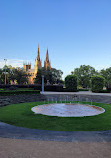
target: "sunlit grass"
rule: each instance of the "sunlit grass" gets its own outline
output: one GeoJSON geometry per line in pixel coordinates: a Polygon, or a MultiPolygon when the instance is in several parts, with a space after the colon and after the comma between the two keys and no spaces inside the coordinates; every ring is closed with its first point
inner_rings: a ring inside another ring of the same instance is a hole
{"type": "MultiPolygon", "coordinates": [[[[36,129],[48,130],[63,131],[87,131],[106,130],[111,130],[111,104],[95,103],[93,103],[91,104],[99,106],[105,109],[105,113],[103,113],[99,115],[94,116],[78,117],[66,117],[48,116],[40,114],[34,114],[31,110],[32,107],[39,105],[44,104],[44,102],[33,102],[31,103],[27,103],[15,104],[7,106],[0,108],[0,121],[3,122],[14,125],[24,127],[36,129]]],[[[85,102],[80,102],[83,103],[87,103],[85,102]]]]}

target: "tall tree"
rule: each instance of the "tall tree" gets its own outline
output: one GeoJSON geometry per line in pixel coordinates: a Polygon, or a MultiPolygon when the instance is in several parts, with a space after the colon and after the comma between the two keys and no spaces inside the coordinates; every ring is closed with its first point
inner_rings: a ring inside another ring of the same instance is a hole
{"type": "Polygon", "coordinates": [[[71,92],[76,91],[77,91],[77,76],[73,75],[69,75],[65,77],[65,83],[66,89],[69,91],[73,91],[71,92]]]}
{"type": "Polygon", "coordinates": [[[0,83],[3,84],[5,83],[5,67],[6,69],[6,83],[9,84],[9,79],[8,79],[10,71],[10,69],[7,65],[6,67],[4,66],[1,70],[1,76],[0,83]]]}
{"type": "Polygon", "coordinates": [[[0,84],[2,84],[2,75],[3,71],[4,70],[0,69],[0,84]]]}
{"type": "Polygon", "coordinates": [[[22,70],[24,69],[18,68],[17,68],[13,70],[13,73],[10,79],[11,79],[15,80],[13,79],[17,80],[17,83],[20,84],[26,84],[28,81],[29,74],[27,74],[27,73],[22,70]]]}
{"type": "MultiPolygon", "coordinates": [[[[24,72],[22,68],[15,68],[10,65],[8,66],[6,66],[6,78],[7,84],[10,84],[11,81],[17,80],[17,83],[20,84],[25,84],[28,80],[28,78],[29,74],[28,74],[25,72],[24,72]]],[[[0,83],[3,84],[4,84],[5,78],[5,68],[4,66],[2,70],[0,70],[0,78],[1,76],[0,83]]]]}
{"type": "Polygon", "coordinates": [[[96,75],[99,73],[94,69],[96,68],[94,68],[89,65],[81,65],[80,68],[75,68],[73,73],[72,71],[71,73],[77,76],[78,80],[79,87],[80,86],[84,88],[89,88],[90,86],[90,82],[91,76],[96,75]]]}
{"type": "Polygon", "coordinates": [[[47,69],[43,67],[43,68],[38,70],[37,75],[35,79],[35,80],[34,84],[35,83],[41,84],[42,82],[42,75],[44,75],[44,82],[45,84],[50,83],[50,84],[61,83],[62,79],[62,74],[64,73],[60,70],[54,69],[56,68],[50,68],[52,69],[48,68],[47,69]]]}
{"type": "Polygon", "coordinates": [[[106,69],[102,69],[100,72],[100,76],[101,74],[105,79],[105,85],[107,89],[110,88],[111,88],[111,67],[110,67],[106,69]]]}

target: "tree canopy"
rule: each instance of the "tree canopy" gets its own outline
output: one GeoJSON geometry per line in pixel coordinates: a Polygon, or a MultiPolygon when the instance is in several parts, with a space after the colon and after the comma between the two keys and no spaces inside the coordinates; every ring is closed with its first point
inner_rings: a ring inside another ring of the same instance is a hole
{"type": "Polygon", "coordinates": [[[104,83],[105,80],[103,76],[97,75],[96,76],[92,76],[91,79],[91,91],[94,92],[98,92],[96,93],[101,92],[103,91],[104,83]]]}
{"type": "MultiPolygon", "coordinates": [[[[10,65],[8,66],[6,66],[6,78],[7,84],[10,84],[12,80],[13,83],[16,79],[16,82],[19,84],[25,84],[28,80],[28,78],[29,74],[28,74],[25,72],[24,72],[22,68],[15,68],[10,65]]],[[[2,68],[4,69],[0,69],[0,84],[4,84],[5,80],[5,67],[2,68]]]]}
{"type": "Polygon", "coordinates": [[[63,72],[60,70],[58,70],[54,68],[49,69],[51,68],[45,69],[44,67],[40,69],[39,69],[36,76],[35,81],[34,83],[41,84],[42,82],[42,75],[44,75],[44,83],[47,84],[57,84],[62,83],[62,76],[63,72]]]}
{"type": "Polygon", "coordinates": [[[106,88],[111,88],[111,67],[110,67],[106,69],[102,69],[100,72],[100,76],[101,74],[105,79],[105,84],[106,88]]]}
{"type": "Polygon", "coordinates": [[[71,92],[76,91],[77,91],[77,77],[74,75],[69,75],[65,77],[65,83],[66,89],[69,91],[73,91],[71,92]]]}
{"type": "Polygon", "coordinates": [[[94,69],[96,68],[94,68],[89,65],[82,65],[78,68],[75,68],[73,72],[71,72],[72,74],[77,76],[78,80],[78,82],[79,86],[85,88],[89,88],[90,86],[90,82],[91,76],[96,75],[99,73],[94,69]]]}

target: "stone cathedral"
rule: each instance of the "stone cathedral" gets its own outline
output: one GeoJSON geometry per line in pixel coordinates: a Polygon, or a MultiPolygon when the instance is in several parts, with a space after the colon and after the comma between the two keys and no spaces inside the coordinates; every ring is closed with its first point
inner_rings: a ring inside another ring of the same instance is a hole
{"type": "MultiPolygon", "coordinates": [[[[23,68],[26,73],[30,74],[30,76],[28,82],[30,84],[34,84],[34,79],[36,76],[39,68],[40,70],[42,67],[42,63],[40,57],[39,49],[39,45],[38,44],[37,56],[35,60],[35,62],[34,69],[31,69],[31,63],[29,64],[25,64],[24,62],[23,67],[23,68]]],[[[44,62],[44,66],[47,70],[48,66],[51,70],[51,64],[49,60],[48,47],[47,49],[46,56],[46,60],[44,62]]]]}

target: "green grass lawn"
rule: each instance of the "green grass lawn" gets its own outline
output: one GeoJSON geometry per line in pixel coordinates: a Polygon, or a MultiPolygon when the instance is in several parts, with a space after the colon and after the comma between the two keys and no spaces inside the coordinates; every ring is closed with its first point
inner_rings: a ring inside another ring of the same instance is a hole
{"type": "MultiPolygon", "coordinates": [[[[37,129],[47,130],[64,131],[88,131],[107,130],[111,130],[111,104],[95,103],[92,104],[95,105],[105,108],[105,113],[98,115],[94,116],[80,117],[63,117],[49,116],[38,114],[34,114],[31,110],[31,108],[38,105],[43,104],[43,102],[33,102],[31,103],[27,103],[15,104],[7,106],[0,108],[0,121],[3,122],[13,125],[30,128],[37,129]]],[[[85,102],[80,102],[83,103],[85,102]]]]}

